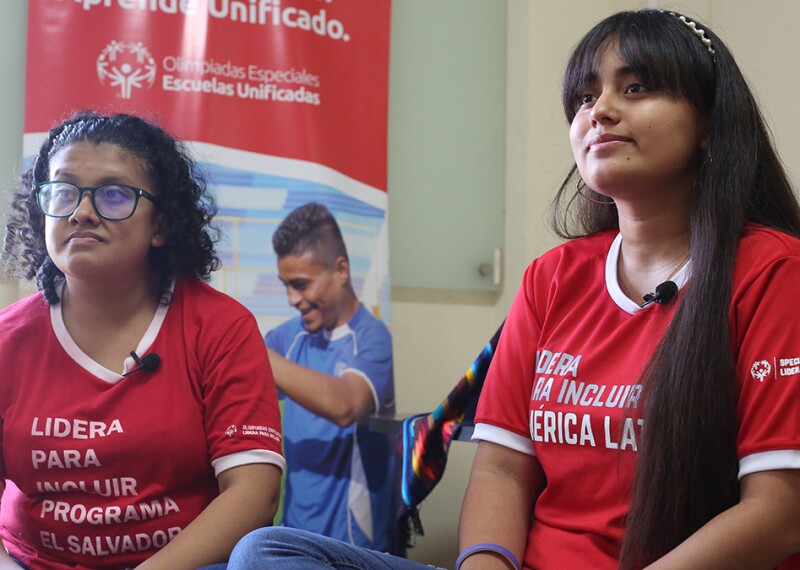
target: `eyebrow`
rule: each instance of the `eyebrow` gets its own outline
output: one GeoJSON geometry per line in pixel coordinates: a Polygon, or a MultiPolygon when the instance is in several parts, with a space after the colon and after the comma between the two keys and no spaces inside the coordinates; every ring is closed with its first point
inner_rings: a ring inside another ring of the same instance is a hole
{"type": "Polygon", "coordinates": [[[640,75],[639,71],[635,70],[632,66],[626,65],[618,68],[615,73],[615,77],[620,77],[628,75],[634,75],[638,76],[640,75]]]}
{"type": "MultiPolygon", "coordinates": [[[[639,72],[635,70],[632,66],[628,65],[624,65],[619,67],[615,70],[615,78],[623,77],[629,75],[639,75],[639,72]]],[[[595,82],[599,79],[599,75],[596,69],[587,74],[582,84],[587,85],[595,82]]]]}
{"type": "MultiPolygon", "coordinates": [[[[139,187],[141,186],[127,181],[128,177],[121,173],[118,174],[113,173],[102,176],[98,179],[99,183],[98,186],[119,184],[124,185],[131,185],[135,187],[139,187]]],[[[56,169],[53,173],[51,180],[54,181],[70,183],[74,184],[78,187],[77,181],[81,175],[69,169],[56,169]]]]}

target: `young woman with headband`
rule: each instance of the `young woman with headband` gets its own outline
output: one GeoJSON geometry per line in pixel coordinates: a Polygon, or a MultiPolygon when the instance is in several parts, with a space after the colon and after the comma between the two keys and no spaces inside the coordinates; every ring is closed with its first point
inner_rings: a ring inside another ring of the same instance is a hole
{"type": "MultiPolygon", "coordinates": [[[[474,436],[479,442],[461,515],[459,569],[666,568],[800,568],[800,488],[800,298],[800,208],[753,95],[726,45],[702,23],[675,13],[643,10],[616,14],[600,22],[577,44],[566,67],[562,97],[575,164],[555,199],[553,221],[558,232],[570,241],[538,257],[528,268],[507,319],[482,392],[474,436]]],[[[316,540],[284,528],[252,533],[234,549],[233,568],[367,568],[420,569],[423,565],[316,540]]]]}

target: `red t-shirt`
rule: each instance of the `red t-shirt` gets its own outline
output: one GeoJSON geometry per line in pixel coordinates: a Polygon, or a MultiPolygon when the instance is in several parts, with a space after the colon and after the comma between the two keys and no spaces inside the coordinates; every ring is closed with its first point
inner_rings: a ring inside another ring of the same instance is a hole
{"type": "MultiPolygon", "coordinates": [[[[572,241],[545,254],[528,268],[507,320],[486,380],[476,418],[475,438],[494,442],[538,457],[548,481],[536,504],[523,564],[527,569],[616,568],[629,500],[639,435],[643,425],[636,412],[641,404],[639,376],[669,324],[682,295],[667,305],[652,304],[642,309],[622,293],[617,281],[617,258],[621,241],[618,232],[607,232],[572,241]]],[[[730,318],[730,329],[737,369],[740,477],[756,471],[800,467],[800,406],[798,402],[800,367],[800,241],[777,232],[749,225],[743,233],[736,262],[730,318]]],[[[673,279],[681,288],[692,271],[688,265],[673,279]]]]}
{"type": "MultiPolygon", "coordinates": [[[[253,316],[239,303],[192,277],[176,282],[172,303],[159,309],[136,351],[138,355],[157,353],[162,361],[154,371],[139,371],[125,378],[91,360],[71,339],[62,321],[60,305],[48,306],[37,293],[0,312],[0,408],[2,459],[0,473],[7,482],[0,506],[2,540],[13,557],[36,569],[93,568],[127,568],[143,562],[183,529],[219,494],[216,477],[223,470],[248,463],[272,463],[284,469],[276,391],[263,342],[253,316]]],[[[131,359],[125,360],[125,371],[135,368],[131,359]]]]}

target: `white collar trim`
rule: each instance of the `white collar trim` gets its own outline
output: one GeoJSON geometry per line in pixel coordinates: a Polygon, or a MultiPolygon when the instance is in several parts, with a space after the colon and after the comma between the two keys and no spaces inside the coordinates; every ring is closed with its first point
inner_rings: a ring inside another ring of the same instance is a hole
{"type": "MultiPolygon", "coordinates": [[[[77,364],[98,378],[111,384],[115,384],[123,378],[124,374],[136,367],[133,358],[129,356],[124,359],[121,373],[114,372],[97,363],[82,350],[72,338],[67,329],[63,319],[61,302],[50,306],[50,319],[56,338],[67,353],[77,364]]],[[[136,355],[143,355],[151,346],[155,340],[164,322],[170,305],[163,305],[159,304],[151,322],[135,349],[136,355]]],[[[62,297],[65,282],[61,282],[58,293],[60,299],[62,297]]],[[[175,282],[174,279],[169,288],[171,294],[174,290],[175,282]]]]}
{"type": "MultiPolygon", "coordinates": [[[[613,241],[609,250],[606,261],[605,272],[606,287],[609,294],[616,304],[623,310],[630,314],[635,314],[652,306],[652,304],[647,307],[642,308],[639,304],[627,297],[620,287],[618,279],[618,260],[621,249],[622,241],[622,236],[620,232],[613,241]]],[[[690,276],[691,272],[691,259],[684,264],[684,265],[670,280],[678,286],[679,290],[683,288],[690,276]]]]}
{"type": "Polygon", "coordinates": [[[325,339],[329,341],[336,341],[349,335],[352,334],[352,329],[350,328],[348,322],[342,325],[331,330],[324,330],[322,331],[325,339]]]}

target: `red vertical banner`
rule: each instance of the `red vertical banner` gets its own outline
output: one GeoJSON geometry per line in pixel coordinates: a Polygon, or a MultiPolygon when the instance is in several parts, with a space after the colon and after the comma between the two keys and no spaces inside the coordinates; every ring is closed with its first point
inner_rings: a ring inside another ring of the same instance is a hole
{"type": "Polygon", "coordinates": [[[49,128],[77,109],[137,113],[155,121],[191,145],[212,180],[221,212],[217,219],[226,237],[220,248],[224,265],[214,284],[250,306],[265,330],[291,314],[277,277],[270,242],[271,233],[287,213],[308,200],[326,203],[340,223],[351,258],[354,283],[363,302],[382,317],[389,318],[388,235],[386,209],[386,168],[390,0],[29,0],[25,127],[25,155],[31,156],[49,128]]]}

